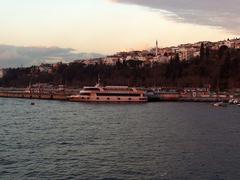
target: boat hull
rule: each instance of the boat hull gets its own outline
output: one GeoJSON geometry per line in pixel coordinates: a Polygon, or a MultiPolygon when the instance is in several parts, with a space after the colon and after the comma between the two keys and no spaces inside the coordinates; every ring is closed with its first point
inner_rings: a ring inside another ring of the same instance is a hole
{"type": "Polygon", "coordinates": [[[104,97],[92,97],[76,96],[71,96],[67,99],[70,101],[75,102],[92,102],[109,103],[145,103],[147,102],[147,98],[145,97],[106,97],[108,96],[104,97]]]}

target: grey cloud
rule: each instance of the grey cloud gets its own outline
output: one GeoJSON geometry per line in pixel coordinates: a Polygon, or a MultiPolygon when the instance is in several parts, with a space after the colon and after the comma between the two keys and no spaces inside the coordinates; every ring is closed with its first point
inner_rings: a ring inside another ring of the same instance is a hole
{"type": "MultiPolygon", "coordinates": [[[[170,17],[177,21],[181,21],[195,24],[215,26],[226,29],[229,31],[236,33],[239,33],[240,29],[240,0],[113,0],[116,2],[133,4],[140,5],[156,9],[165,10],[174,14],[170,17]]],[[[169,13],[168,16],[169,18],[169,13]]]]}
{"type": "Polygon", "coordinates": [[[80,59],[102,57],[103,55],[95,53],[76,53],[75,54],[74,49],[69,48],[49,47],[22,47],[6,45],[0,45],[0,68],[25,66],[37,65],[41,63],[48,62],[46,63],[59,61],[68,62],[78,59],[80,59]]]}

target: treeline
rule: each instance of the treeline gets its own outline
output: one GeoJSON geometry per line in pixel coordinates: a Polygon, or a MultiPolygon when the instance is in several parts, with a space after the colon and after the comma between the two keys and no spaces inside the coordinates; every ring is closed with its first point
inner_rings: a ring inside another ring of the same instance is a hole
{"type": "Polygon", "coordinates": [[[27,68],[8,69],[6,75],[0,81],[0,86],[7,87],[27,87],[31,81],[32,84],[39,83],[48,83],[56,85],[60,84],[64,84],[70,87],[80,87],[88,85],[95,85],[100,74],[102,84],[108,85],[119,85],[138,86],[151,87],[156,86],[179,87],[205,87],[209,85],[214,89],[226,90],[232,88],[240,88],[240,49],[230,49],[226,46],[222,46],[219,50],[212,50],[207,47],[202,46],[201,49],[200,56],[186,61],[180,61],[178,54],[167,63],[160,63],[144,64],[140,61],[133,60],[121,62],[117,62],[114,66],[99,63],[95,65],[87,65],[80,63],[61,64],[56,68],[53,69],[52,73],[43,72],[39,72],[38,68],[34,66],[27,68]]]}

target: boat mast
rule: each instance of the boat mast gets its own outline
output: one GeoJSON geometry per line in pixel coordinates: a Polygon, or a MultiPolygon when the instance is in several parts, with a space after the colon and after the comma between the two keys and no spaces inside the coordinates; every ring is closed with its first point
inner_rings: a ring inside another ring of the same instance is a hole
{"type": "Polygon", "coordinates": [[[101,81],[99,73],[98,76],[98,80],[96,86],[97,87],[101,86],[101,81]]]}

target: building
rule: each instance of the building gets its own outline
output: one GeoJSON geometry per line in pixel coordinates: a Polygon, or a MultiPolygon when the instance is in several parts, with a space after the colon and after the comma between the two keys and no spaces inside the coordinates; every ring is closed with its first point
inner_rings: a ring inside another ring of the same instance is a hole
{"type": "Polygon", "coordinates": [[[52,71],[53,65],[49,64],[41,64],[38,68],[40,72],[41,72],[50,73],[48,74],[52,73],[52,71]]]}
{"type": "Polygon", "coordinates": [[[86,65],[86,66],[90,65],[94,65],[103,63],[103,58],[94,58],[96,59],[92,59],[78,60],[73,62],[77,63],[81,63],[86,65]]]}
{"type": "Polygon", "coordinates": [[[229,40],[229,39],[225,41],[224,40],[224,45],[225,45],[229,48],[235,48],[235,42],[233,40],[229,40]]]}
{"type": "Polygon", "coordinates": [[[121,60],[120,59],[117,55],[113,56],[115,55],[111,56],[107,56],[103,61],[104,64],[111,65],[116,65],[117,62],[121,60]]]}
{"type": "Polygon", "coordinates": [[[4,69],[0,69],[0,79],[4,77],[5,73],[5,70],[4,69]]]}
{"type": "Polygon", "coordinates": [[[188,60],[199,55],[200,54],[199,51],[194,48],[180,48],[178,54],[179,52],[179,56],[180,60],[188,60]]]}
{"type": "Polygon", "coordinates": [[[168,56],[164,55],[162,56],[160,56],[154,57],[152,61],[155,62],[162,63],[166,63],[170,61],[171,57],[172,56],[168,56]]]}

